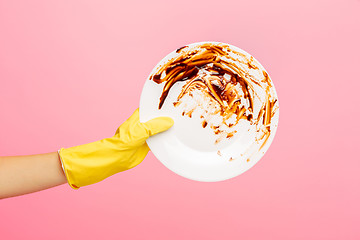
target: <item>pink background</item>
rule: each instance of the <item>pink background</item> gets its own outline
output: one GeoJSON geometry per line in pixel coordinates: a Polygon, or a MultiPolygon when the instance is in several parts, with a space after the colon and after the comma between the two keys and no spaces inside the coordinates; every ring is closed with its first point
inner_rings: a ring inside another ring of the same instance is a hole
{"type": "Polygon", "coordinates": [[[146,77],[157,62],[171,51],[188,43],[209,40],[226,42],[239,47],[255,56],[269,72],[275,84],[280,101],[280,123],[274,142],[262,160],[253,168],[237,178],[217,183],[204,183],[188,180],[169,171],[150,153],[141,165],[131,170],[115,175],[100,183],[75,191],[66,185],[24,196],[0,200],[0,239],[276,239],[360,239],[360,169],[359,146],[360,28],[360,0],[252,1],[88,1],[36,1],[0,1],[0,155],[15,155],[45,153],[111,136],[119,125],[138,107],[142,87],[146,77]]]}

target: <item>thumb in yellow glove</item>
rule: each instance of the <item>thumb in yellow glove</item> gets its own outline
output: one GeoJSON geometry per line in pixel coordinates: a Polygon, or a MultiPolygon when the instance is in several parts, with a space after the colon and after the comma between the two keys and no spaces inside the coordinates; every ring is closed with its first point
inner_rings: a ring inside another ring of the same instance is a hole
{"type": "Polygon", "coordinates": [[[117,130],[113,137],[87,144],[59,150],[59,155],[62,162],[65,174],[68,182],[71,187],[75,189],[98,182],[116,173],[127,170],[136,166],[144,159],[148,152],[149,148],[146,143],[146,139],[153,135],[169,129],[174,123],[172,119],[168,117],[162,117],[156,118],[144,123],[139,122],[139,110],[137,109],[130,118],[123,123],[117,130]]]}

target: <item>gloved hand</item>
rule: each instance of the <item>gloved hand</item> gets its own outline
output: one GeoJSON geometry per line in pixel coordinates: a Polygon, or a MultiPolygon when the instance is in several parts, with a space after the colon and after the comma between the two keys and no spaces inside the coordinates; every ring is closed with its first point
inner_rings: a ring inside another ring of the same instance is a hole
{"type": "Polygon", "coordinates": [[[59,150],[59,155],[62,162],[65,174],[68,182],[71,187],[75,189],[98,182],[116,173],[127,170],[136,166],[144,159],[148,152],[149,148],[146,143],[146,139],[153,135],[169,129],[174,123],[172,119],[167,117],[162,117],[156,118],[144,123],[140,123],[139,118],[139,110],[137,109],[130,118],[125,121],[117,130],[113,137],[87,144],[59,150]]]}

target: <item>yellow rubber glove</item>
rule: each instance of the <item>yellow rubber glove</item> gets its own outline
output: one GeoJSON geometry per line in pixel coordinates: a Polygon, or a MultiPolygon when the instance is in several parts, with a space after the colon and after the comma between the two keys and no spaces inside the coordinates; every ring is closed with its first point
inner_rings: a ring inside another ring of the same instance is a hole
{"type": "Polygon", "coordinates": [[[172,119],[167,117],[162,117],[156,118],[144,123],[140,123],[139,118],[139,110],[137,109],[130,118],[123,123],[117,130],[113,137],[87,144],[59,150],[59,153],[69,185],[75,189],[98,182],[116,173],[127,170],[136,166],[144,159],[150,149],[146,143],[146,139],[153,135],[169,129],[174,123],[172,119]]]}

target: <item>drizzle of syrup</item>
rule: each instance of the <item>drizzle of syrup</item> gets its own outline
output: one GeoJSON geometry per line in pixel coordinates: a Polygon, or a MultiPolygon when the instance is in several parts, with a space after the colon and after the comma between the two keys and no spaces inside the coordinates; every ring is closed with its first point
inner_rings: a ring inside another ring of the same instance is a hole
{"type": "MultiPolygon", "coordinates": [[[[264,146],[270,134],[270,127],[271,119],[274,113],[274,106],[277,100],[269,97],[270,91],[271,81],[266,71],[262,71],[264,78],[260,80],[266,87],[266,100],[260,110],[255,120],[254,117],[254,108],[253,106],[255,94],[254,85],[263,86],[258,80],[248,76],[247,72],[235,62],[240,60],[234,58],[233,54],[240,55],[243,59],[247,59],[246,65],[251,69],[258,69],[257,65],[253,63],[253,57],[248,58],[243,54],[235,51],[226,45],[219,45],[212,43],[205,43],[194,49],[185,46],[176,50],[177,56],[160,67],[149,79],[159,84],[165,82],[159,103],[158,108],[161,109],[168,95],[170,90],[174,84],[180,81],[185,81],[186,83],[183,87],[181,92],[173,104],[177,106],[182,97],[189,93],[189,96],[194,89],[200,90],[211,98],[220,106],[220,110],[219,114],[222,116],[224,124],[231,128],[237,124],[241,119],[249,121],[253,124],[259,124],[262,118],[261,124],[265,127],[264,141],[260,148],[264,146]],[[235,114],[236,116],[236,121],[227,125],[226,120],[235,114]],[[204,71],[210,74],[202,75],[198,74],[204,71]],[[237,91],[239,85],[242,91],[237,91]],[[245,99],[246,105],[241,98],[245,99]]],[[[195,109],[188,111],[181,114],[191,117],[195,109]]],[[[224,132],[213,126],[212,125],[215,134],[220,134],[224,132]]],[[[227,133],[226,138],[230,138],[234,136],[235,131],[227,133]]],[[[202,125],[204,129],[208,125],[208,121],[203,121],[202,125]]]]}

